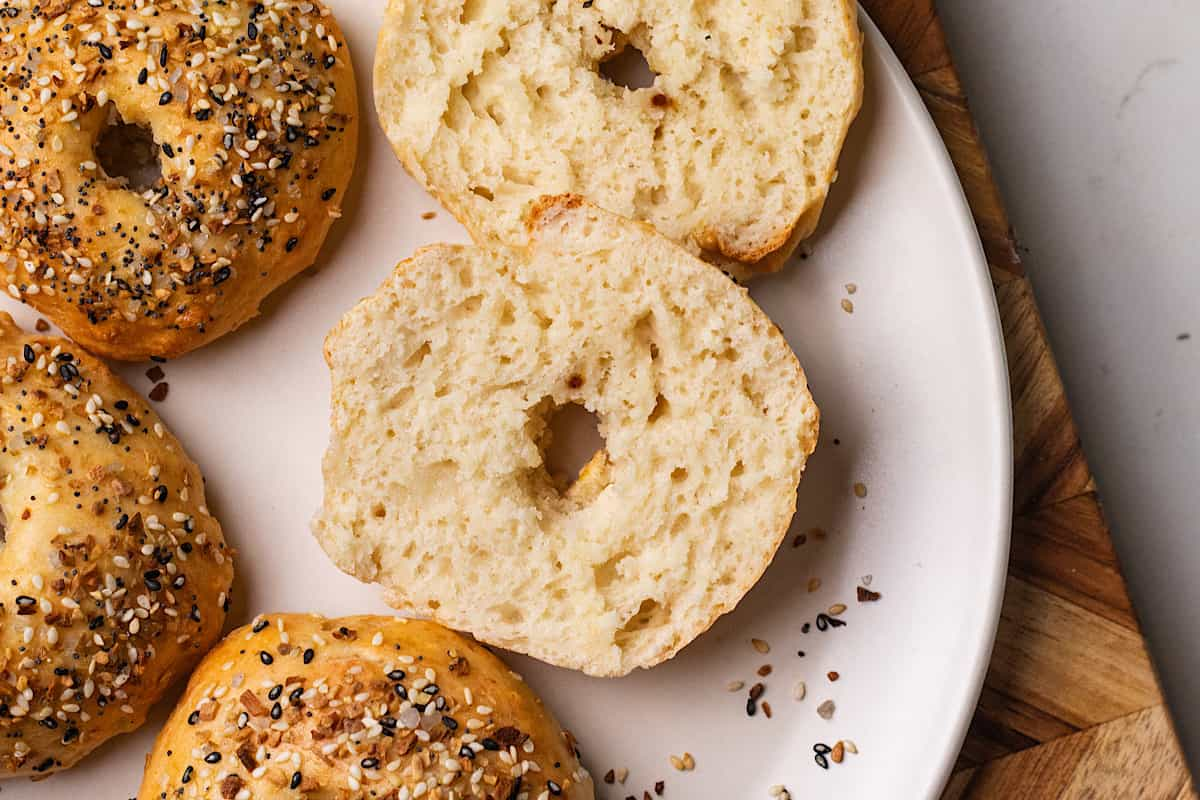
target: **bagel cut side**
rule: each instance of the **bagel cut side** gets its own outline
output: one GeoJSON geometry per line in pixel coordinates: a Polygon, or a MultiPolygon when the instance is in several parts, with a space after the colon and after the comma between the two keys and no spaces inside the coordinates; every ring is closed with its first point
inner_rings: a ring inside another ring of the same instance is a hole
{"type": "Polygon", "coordinates": [[[847,130],[860,105],[862,92],[861,36],[850,0],[723,0],[667,3],[660,0],[604,0],[550,3],[532,0],[453,0],[431,4],[412,0],[389,0],[375,53],[374,102],[384,131],[404,166],[468,228],[478,243],[524,244],[523,214],[544,193],[576,192],[607,210],[649,223],[693,252],[740,275],[779,270],[798,243],[815,229],[847,130]],[[619,63],[636,61],[639,52],[654,75],[653,83],[638,89],[622,84],[619,63]]]}
{"type": "Polygon", "coordinates": [[[382,585],[392,604],[494,644],[594,675],[618,675],[667,660],[737,604],[770,562],[795,512],[797,484],[817,440],[818,414],[800,365],[778,329],[736,283],[649,228],[567,196],[542,200],[534,210],[526,249],[434,245],[420,250],[342,319],[326,338],[325,352],[332,376],[332,435],[324,461],[325,499],[313,532],[337,566],[360,579],[382,585]],[[604,444],[572,485],[556,482],[545,466],[551,414],[574,403],[595,414],[604,444]]]}

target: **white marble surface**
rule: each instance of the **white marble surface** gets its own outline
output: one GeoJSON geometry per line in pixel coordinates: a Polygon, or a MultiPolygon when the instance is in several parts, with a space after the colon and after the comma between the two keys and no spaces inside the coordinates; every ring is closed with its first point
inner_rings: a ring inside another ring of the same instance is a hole
{"type": "Polygon", "coordinates": [[[1006,201],[1114,532],[1116,543],[1194,773],[1200,772],[1200,491],[1196,485],[1200,454],[1200,4],[1192,0],[1108,0],[1100,4],[1063,0],[938,0],[939,9],[1006,201]]]}

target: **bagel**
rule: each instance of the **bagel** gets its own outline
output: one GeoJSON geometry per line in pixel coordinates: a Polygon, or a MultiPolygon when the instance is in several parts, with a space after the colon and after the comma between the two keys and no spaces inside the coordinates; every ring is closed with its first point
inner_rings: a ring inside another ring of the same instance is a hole
{"type": "Polygon", "coordinates": [[[65,339],[23,333],[8,314],[0,313],[0,414],[5,432],[0,468],[0,777],[41,776],[71,766],[108,739],[141,726],[149,708],[175,680],[185,675],[219,636],[229,602],[233,568],[220,525],[207,511],[202,474],[146,402],[99,361],[65,339]]]}
{"type": "Polygon", "coordinates": [[[0,273],[9,294],[39,310],[89,352],[124,360],[179,356],[229,332],[253,317],[267,294],[312,263],[339,209],[353,168],[357,137],[356,89],[348,51],[335,19],[319,1],[195,4],[174,0],[148,4],[142,0],[42,0],[10,6],[0,22],[0,72],[6,125],[0,128],[0,160],[5,178],[0,206],[0,273]],[[148,163],[121,176],[120,160],[132,161],[140,142],[150,153],[148,163]]]}
{"type": "Polygon", "coordinates": [[[331,442],[324,458],[325,500],[314,522],[315,535],[337,566],[362,580],[382,584],[394,606],[467,632],[487,642],[594,675],[618,675],[667,660],[736,604],[770,562],[795,510],[797,484],[817,438],[818,416],[798,361],[779,331],[739,285],[644,225],[617,217],[572,197],[548,198],[535,208],[528,249],[494,251],[442,244],[420,250],[336,325],[324,344],[332,380],[331,442]],[[551,415],[574,404],[596,414],[605,444],[572,485],[557,485],[545,466],[551,415]]]}
{"type": "Polygon", "coordinates": [[[524,243],[523,212],[543,193],[576,192],[608,210],[649,223],[690,250],[740,275],[780,269],[799,241],[813,232],[834,174],[841,146],[862,97],[861,38],[851,0],[664,2],[660,0],[603,0],[553,3],[530,0],[461,0],[431,4],[410,0],[389,0],[374,59],[374,100],[383,129],[404,166],[468,228],[477,241],[519,246],[524,243]],[[634,58],[635,49],[656,75],[651,86],[634,89],[605,78],[609,65],[634,58]]]}
{"type": "Polygon", "coordinates": [[[147,763],[138,800],[265,798],[338,798],[507,800],[511,798],[593,800],[593,782],[579,762],[574,743],[523,680],[483,647],[432,623],[374,616],[328,619],[314,615],[280,614],[263,616],[230,634],[202,663],[158,738],[147,763]]]}

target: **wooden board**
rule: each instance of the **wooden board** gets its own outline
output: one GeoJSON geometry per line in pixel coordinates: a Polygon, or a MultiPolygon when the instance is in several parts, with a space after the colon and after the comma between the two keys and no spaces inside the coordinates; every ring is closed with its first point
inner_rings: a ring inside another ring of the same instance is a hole
{"type": "Polygon", "coordinates": [[[1143,797],[1152,800],[1190,800],[1197,797],[1153,671],[1126,588],[1054,360],[1007,218],[931,0],[863,0],[864,7],[886,36],[916,84],[943,137],[968,196],[987,255],[1004,330],[1013,400],[1015,473],[1014,526],[1007,590],[996,645],[980,702],[944,800],[1143,797]]]}

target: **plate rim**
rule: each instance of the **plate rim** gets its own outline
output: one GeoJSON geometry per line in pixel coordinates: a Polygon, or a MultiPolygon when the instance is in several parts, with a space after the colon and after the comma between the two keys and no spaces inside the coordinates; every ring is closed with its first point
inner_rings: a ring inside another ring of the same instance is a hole
{"type": "Polygon", "coordinates": [[[860,3],[858,7],[859,24],[867,40],[878,52],[886,68],[883,75],[894,84],[905,113],[912,118],[923,145],[930,149],[937,169],[928,177],[943,185],[951,213],[947,220],[962,239],[962,250],[970,259],[963,267],[975,275],[974,288],[980,295],[987,318],[981,321],[990,342],[987,355],[999,413],[991,433],[998,441],[992,466],[1000,478],[995,505],[989,512],[991,535],[986,538],[991,548],[981,554],[989,582],[981,609],[984,623],[968,634],[970,649],[960,683],[947,692],[958,710],[933,750],[939,755],[930,760],[931,767],[918,783],[923,785],[922,797],[938,798],[948,782],[976,710],[993,651],[1005,592],[1013,518],[1013,415],[1006,350],[1001,319],[986,255],[966,194],[942,137],[912,78],[885,37],[860,3]]]}

